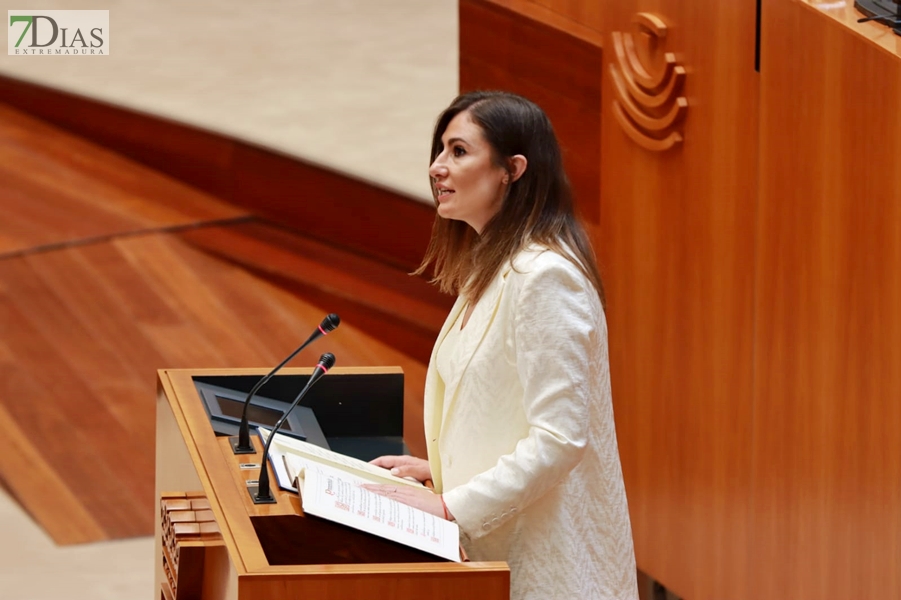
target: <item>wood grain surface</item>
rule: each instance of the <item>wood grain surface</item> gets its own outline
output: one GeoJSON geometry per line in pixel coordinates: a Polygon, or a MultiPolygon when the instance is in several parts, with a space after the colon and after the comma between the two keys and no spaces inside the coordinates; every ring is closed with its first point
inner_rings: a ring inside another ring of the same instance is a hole
{"type": "MultiPolygon", "coordinates": [[[[0,152],[2,156],[0,283],[0,432],[9,443],[0,461],[0,480],[58,544],[147,535],[153,532],[154,393],[157,368],[272,367],[295,349],[329,312],[339,312],[343,325],[327,340],[340,365],[398,365],[405,371],[407,412],[405,419],[408,444],[414,452],[423,452],[421,401],[425,358],[450,301],[404,271],[249,217],[245,211],[7,107],[0,106],[0,152]]],[[[324,348],[320,343],[301,352],[292,364],[313,366],[324,348]]]]}
{"type": "Polygon", "coordinates": [[[758,79],[754,69],[754,4],[706,2],[703,7],[677,2],[657,2],[652,9],[634,0],[602,3],[486,1],[461,2],[461,85],[507,88],[540,98],[571,85],[574,89],[562,96],[576,106],[549,113],[566,145],[574,140],[597,141],[573,146],[588,164],[583,172],[595,175],[590,185],[579,186],[579,167],[573,176],[582,212],[590,222],[607,289],[613,394],[617,426],[639,567],[684,598],[724,598],[747,585],[750,530],[754,244],[757,144],[758,79]],[[673,52],[687,73],[682,91],[690,107],[683,127],[684,143],[669,152],[650,152],[636,145],[616,123],[608,65],[614,61],[612,32],[629,32],[644,40],[633,22],[639,11],[651,10],[669,29],[656,53],[643,55],[651,67],[662,63],[664,52],[673,52]],[[586,43],[581,32],[602,32],[585,55],[567,48],[586,43]],[[535,23],[539,3],[555,15],[535,23]],[[580,127],[578,136],[566,139],[569,125],[580,127]],[[538,46],[545,61],[528,61],[538,46]],[[542,45],[532,42],[534,29],[542,32],[542,45]],[[488,40],[500,40],[494,54],[488,50],[488,40]]]}
{"type": "Polygon", "coordinates": [[[858,24],[839,6],[767,0],[764,4],[764,52],[762,56],[760,185],[757,258],[753,449],[753,513],[755,528],[751,564],[766,565],[766,576],[754,579],[748,598],[901,598],[901,373],[901,61],[901,54],[880,42],[901,40],[874,23],[858,24]]]}
{"type": "MultiPolygon", "coordinates": [[[[276,221],[283,226],[326,243],[360,252],[411,272],[417,267],[428,243],[435,209],[431,205],[351,176],[211,131],[203,130],[155,115],[113,105],[81,95],[66,92],[0,75],[0,98],[4,104],[28,113],[83,138],[233,205],[231,210],[243,214],[249,213],[276,221]]],[[[71,160],[81,153],[68,151],[64,143],[55,152],[71,160]]],[[[66,214],[60,207],[55,207],[60,215],[66,214]]]]}
{"type": "MultiPolygon", "coordinates": [[[[757,79],[754,69],[754,3],[705,2],[702,8],[678,2],[660,2],[653,11],[669,28],[651,63],[662,60],[662,52],[674,52],[687,71],[683,92],[690,105],[683,129],[684,143],[667,152],[652,152],[637,146],[615,122],[613,84],[606,68],[603,88],[600,255],[607,286],[614,405],[639,567],[681,597],[692,599],[731,597],[747,583],[750,527],[750,495],[754,245],[757,79]]],[[[603,22],[612,30],[641,36],[633,21],[646,3],[625,1],[604,4],[603,22]]],[[[614,62],[613,54],[605,51],[605,62],[614,62]]]]}
{"type": "MultiPolygon", "coordinates": [[[[461,1],[461,86],[508,87],[540,100],[561,116],[561,137],[579,151],[574,170],[581,210],[590,222],[607,287],[614,405],[639,567],[685,599],[831,598],[901,598],[901,456],[897,441],[901,436],[901,278],[901,167],[901,62],[898,41],[877,24],[858,24],[846,4],[816,1],[762,0],[761,71],[755,72],[755,4],[613,1],[461,1]],[[686,67],[684,142],[670,151],[654,154],[636,145],[615,123],[607,55],[612,32],[633,31],[636,13],[650,10],[668,25],[665,47],[686,67]]],[[[110,448],[151,443],[152,376],[157,366],[261,366],[278,362],[334,304],[357,308],[359,328],[348,318],[340,364],[404,365],[409,395],[421,389],[423,352],[444,305],[402,274],[415,255],[416,241],[390,249],[394,230],[353,225],[351,244],[335,251],[337,225],[317,240],[299,238],[246,215],[284,163],[248,147],[243,155],[254,169],[231,181],[224,192],[253,200],[238,210],[159,178],[136,184],[110,156],[86,160],[39,139],[28,139],[24,116],[3,110],[0,145],[10,189],[0,188],[3,205],[16,208],[0,225],[0,432],[13,442],[0,464],[3,481],[58,540],[73,541],[146,533],[152,512],[152,459],[138,451],[110,461],[110,448]],[[358,255],[366,245],[401,270],[371,267],[358,255]],[[135,478],[128,486],[103,487],[116,478],[135,478]],[[157,195],[189,200],[157,205],[157,195]],[[81,168],[98,168],[98,181],[84,176],[81,168]],[[53,209],[45,218],[30,197],[53,209]],[[10,165],[21,158],[27,173],[10,165]]],[[[217,146],[206,174],[231,163],[237,150],[217,146]]],[[[323,190],[359,190],[331,173],[314,180],[323,190]]],[[[306,177],[299,167],[271,190],[292,191],[306,177]]],[[[298,216],[287,202],[269,207],[287,221],[298,216]]]]}
{"type": "Polygon", "coordinates": [[[499,89],[524,95],[542,107],[551,120],[561,145],[565,165],[573,187],[577,209],[589,225],[598,225],[600,209],[597,199],[600,193],[600,118],[601,83],[599,75],[603,66],[601,46],[602,36],[597,32],[525,0],[506,0],[502,2],[486,2],[479,0],[461,0],[460,5],[460,90],[499,89]]]}
{"type": "Polygon", "coordinates": [[[50,125],[21,111],[0,103],[0,200],[3,213],[0,222],[0,257],[22,252],[35,252],[45,246],[54,248],[68,243],[201,223],[239,220],[250,213],[148,168],[140,168],[120,155],[50,125]]]}

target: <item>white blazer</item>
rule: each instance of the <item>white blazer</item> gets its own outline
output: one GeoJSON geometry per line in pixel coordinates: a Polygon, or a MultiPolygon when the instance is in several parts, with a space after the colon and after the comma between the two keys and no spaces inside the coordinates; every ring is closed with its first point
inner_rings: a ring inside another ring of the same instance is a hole
{"type": "Polygon", "coordinates": [[[475,307],[461,340],[465,366],[453,381],[443,381],[436,368],[437,349],[466,304],[458,297],[433,348],[426,381],[424,405],[425,433],[433,481],[460,527],[463,544],[472,560],[506,560],[511,567],[511,597],[517,600],[590,599],[637,600],[636,568],[628,509],[616,440],[610,389],[606,322],[598,296],[588,279],[567,259],[552,251],[533,247],[517,255],[495,278],[475,307]]]}

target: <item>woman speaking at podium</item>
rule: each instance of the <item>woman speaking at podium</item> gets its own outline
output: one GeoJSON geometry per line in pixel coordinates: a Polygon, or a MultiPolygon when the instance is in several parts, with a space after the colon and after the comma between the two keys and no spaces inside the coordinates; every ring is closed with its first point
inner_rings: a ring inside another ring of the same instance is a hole
{"type": "Polygon", "coordinates": [[[544,111],[527,99],[504,92],[478,92],[460,95],[438,118],[433,137],[429,172],[437,210],[431,241],[418,273],[432,268],[437,286],[458,296],[432,351],[425,388],[424,413],[428,459],[388,455],[372,461],[401,475],[434,482],[434,491],[367,485],[375,491],[457,522],[470,559],[507,561],[511,570],[511,597],[517,600],[588,599],[631,600],[637,598],[636,570],[630,523],[613,419],[602,284],[587,235],[576,218],[556,136],[544,111]]]}

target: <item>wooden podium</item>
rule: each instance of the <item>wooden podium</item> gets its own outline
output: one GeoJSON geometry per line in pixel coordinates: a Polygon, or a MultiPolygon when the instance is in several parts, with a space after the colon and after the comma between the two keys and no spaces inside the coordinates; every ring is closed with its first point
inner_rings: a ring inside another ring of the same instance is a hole
{"type": "MultiPolygon", "coordinates": [[[[462,597],[480,600],[509,599],[509,568],[505,562],[477,563],[453,563],[335,523],[303,514],[296,494],[279,490],[270,467],[276,504],[253,504],[246,482],[257,479],[260,468],[242,468],[242,464],[260,465],[262,448],[256,435],[252,435],[257,454],[234,455],[228,437],[216,433],[196,382],[225,383],[242,391],[267,372],[261,370],[165,369],[158,372],[156,448],[156,587],[162,600],[283,599],[309,598],[343,600],[354,598],[455,600],[462,597]]],[[[327,437],[340,427],[359,435],[380,436],[384,431],[364,431],[367,414],[383,414],[383,402],[404,402],[394,389],[385,394],[378,381],[403,381],[400,368],[335,368],[312,389],[302,404],[313,407],[327,437]]],[[[313,369],[286,369],[263,388],[263,395],[273,397],[270,385],[280,394],[296,394],[313,369]]]]}

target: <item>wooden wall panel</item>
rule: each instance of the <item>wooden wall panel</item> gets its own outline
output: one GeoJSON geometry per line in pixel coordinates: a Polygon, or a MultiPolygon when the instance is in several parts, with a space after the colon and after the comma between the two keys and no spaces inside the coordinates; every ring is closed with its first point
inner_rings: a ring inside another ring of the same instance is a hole
{"type": "Polygon", "coordinates": [[[103,102],[0,75],[0,100],[5,103],[162,172],[170,175],[224,199],[228,199],[231,194],[229,168],[233,164],[234,141],[214,133],[186,126],[170,120],[119,107],[103,102]]]}
{"type": "MultiPolygon", "coordinates": [[[[13,444],[0,461],[0,479],[57,543],[76,543],[148,535],[153,527],[153,382],[157,367],[232,367],[275,365],[313,331],[327,311],[274,286],[237,267],[190,246],[171,234],[150,234],[0,261],[0,369],[0,429],[13,444]]],[[[313,365],[323,350],[334,352],[341,366],[400,365],[405,373],[405,438],[413,452],[423,454],[422,406],[425,366],[358,329],[354,315],[342,311],[342,327],[326,340],[301,352],[292,365],[313,365]]]]}
{"type": "Polygon", "coordinates": [[[579,24],[562,18],[523,0],[499,2],[486,2],[478,0],[460,0],[460,91],[481,89],[501,89],[521,94],[538,103],[549,115],[562,146],[565,164],[572,183],[578,210],[588,223],[596,226],[599,222],[600,179],[598,166],[600,162],[600,73],[602,66],[601,36],[579,24]]]}
{"type": "Polygon", "coordinates": [[[442,293],[422,277],[412,277],[404,272],[347,250],[331,247],[268,225],[253,222],[223,227],[200,228],[182,232],[178,235],[193,246],[246,270],[322,308],[326,313],[333,312],[351,319],[354,325],[376,339],[389,341],[392,347],[423,363],[428,362],[435,339],[455,298],[442,293]]]}
{"type": "MultiPolygon", "coordinates": [[[[607,290],[614,406],[639,568],[682,597],[692,600],[745,598],[750,575],[747,552],[750,535],[750,472],[755,186],[757,147],[758,76],[755,72],[755,3],[709,1],[699,2],[657,1],[652,11],[668,25],[663,45],[687,71],[683,92],[688,101],[682,144],[664,153],[645,150],[631,140],[613,117],[613,84],[605,64],[603,81],[600,256],[607,290]]],[[[612,31],[637,33],[632,21],[637,12],[648,9],[649,2],[626,0],[604,4],[602,22],[612,31]]],[[[613,36],[604,38],[605,63],[614,62],[613,36]]]]}
{"type": "Polygon", "coordinates": [[[234,171],[234,202],[240,206],[253,207],[264,216],[317,239],[330,242],[342,248],[348,248],[411,271],[418,267],[428,244],[435,212],[434,207],[340,173],[306,164],[297,159],[247,145],[241,145],[236,150],[234,171]]]}
{"type": "Polygon", "coordinates": [[[881,41],[899,49],[901,39],[877,25],[856,25],[857,14],[849,8],[823,5],[824,13],[802,2],[764,1],[761,103],[760,200],[758,223],[753,472],[754,541],[752,562],[767,574],[755,580],[754,598],[901,599],[901,281],[901,51],[889,52],[881,41]]]}
{"type": "Polygon", "coordinates": [[[96,100],[5,77],[0,75],[0,98],[2,102],[56,125],[235,205],[317,239],[368,254],[410,271],[418,266],[426,248],[434,216],[433,206],[357,179],[209,131],[202,130],[156,116],[118,107],[96,100]],[[398,235],[398,223],[404,224],[402,235],[398,235]]]}
{"type": "Polygon", "coordinates": [[[423,455],[422,400],[426,359],[452,300],[423,280],[349,250],[338,249],[248,216],[248,212],[14,109],[0,105],[0,434],[7,444],[0,458],[0,482],[59,545],[149,534],[154,506],[152,392],[156,369],[165,366],[239,366],[276,364],[312,332],[326,313],[336,312],[343,318],[340,330],[294,358],[294,364],[313,364],[324,348],[336,353],[340,365],[402,365],[405,371],[405,439],[413,452],[423,455]]]}
{"type": "MultiPolygon", "coordinates": [[[[669,152],[655,153],[636,147],[610,114],[614,88],[605,68],[602,93],[599,251],[607,285],[615,410],[640,568],[684,598],[901,598],[901,456],[897,442],[901,435],[901,204],[901,39],[877,24],[859,24],[852,4],[812,0],[763,0],[761,74],[755,73],[755,3],[622,1],[603,4],[599,21],[607,63],[615,56],[612,31],[628,31],[638,10],[653,10],[668,26],[665,47],[687,71],[683,92],[688,101],[682,144],[669,152]]],[[[509,52],[502,43],[491,69],[461,53],[461,82],[471,75],[504,84],[514,80],[509,52]]],[[[543,23],[557,29],[569,2],[484,1],[485,9],[541,4],[555,13],[543,23]]],[[[522,35],[523,23],[512,19],[493,28],[502,42],[522,35]]],[[[461,47],[466,49],[468,22],[461,4],[461,47]]],[[[522,92],[540,94],[540,80],[522,92]]]]}
{"type": "Polygon", "coordinates": [[[604,15],[603,2],[599,1],[573,0],[530,0],[534,3],[560,14],[573,21],[584,25],[598,31],[604,31],[604,15]]]}
{"type": "Polygon", "coordinates": [[[250,213],[153,170],[140,166],[116,153],[93,144],[22,112],[0,104],[0,250],[0,256],[51,248],[89,239],[95,240],[154,229],[178,227],[246,218],[250,213]]]}

